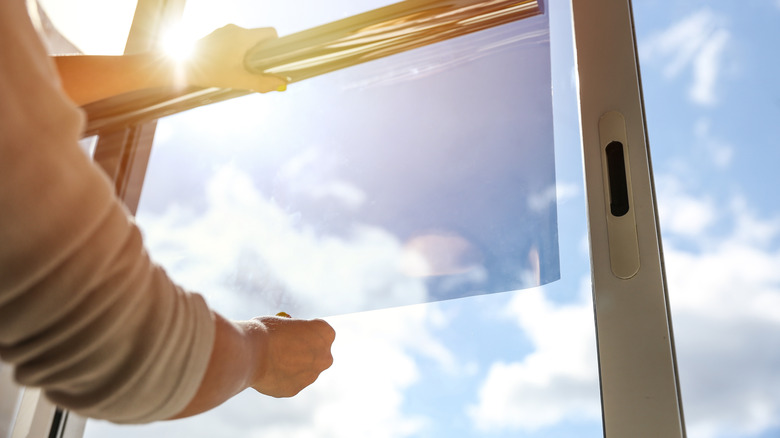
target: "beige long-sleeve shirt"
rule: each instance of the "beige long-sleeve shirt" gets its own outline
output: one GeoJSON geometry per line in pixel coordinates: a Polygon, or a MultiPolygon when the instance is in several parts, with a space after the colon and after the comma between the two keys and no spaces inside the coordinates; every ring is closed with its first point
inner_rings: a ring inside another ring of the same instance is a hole
{"type": "Polygon", "coordinates": [[[83,123],[83,116],[61,91],[55,71],[28,18],[23,0],[0,0],[0,358],[14,365],[16,380],[23,385],[41,387],[52,402],[87,416],[125,423],[147,422],[171,417],[181,411],[193,397],[205,373],[214,340],[214,317],[202,298],[176,287],[161,268],[152,263],[145,251],[139,231],[115,197],[109,182],[81,151],[77,143],[83,123]]]}

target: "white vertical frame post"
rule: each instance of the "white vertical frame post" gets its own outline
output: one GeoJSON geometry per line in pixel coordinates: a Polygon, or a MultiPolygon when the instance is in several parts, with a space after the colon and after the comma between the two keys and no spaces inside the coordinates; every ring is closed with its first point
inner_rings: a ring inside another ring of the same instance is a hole
{"type": "Polygon", "coordinates": [[[46,400],[41,390],[36,388],[26,388],[23,393],[19,410],[11,434],[11,438],[26,438],[45,437],[49,436],[55,414],[56,407],[46,400]]]}
{"type": "Polygon", "coordinates": [[[581,130],[587,195],[594,306],[596,321],[604,430],[606,438],[639,437],[684,438],[685,432],[676,366],[673,340],[645,121],[630,0],[572,0],[580,99],[581,130]],[[620,206],[628,201],[628,212],[620,206]],[[613,152],[608,160],[607,148],[613,152]]]}
{"type": "Polygon", "coordinates": [[[0,437],[6,438],[10,436],[13,427],[15,422],[21,399],[23,388],[19,387],[13,379],[13,368],[10,364],[0,363],[0,437]]]}

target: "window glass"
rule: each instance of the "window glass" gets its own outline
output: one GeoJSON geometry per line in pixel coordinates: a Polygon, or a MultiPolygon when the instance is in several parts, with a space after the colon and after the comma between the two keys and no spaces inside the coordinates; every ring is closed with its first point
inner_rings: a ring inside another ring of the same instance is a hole
{"type": "MultiPolygon", "coordinates": [[[[194,418],[143,426],[118,426],[90,420],[86,437],[224,436],[367,437],[601,436],[597,364],[590,290],[581,153],[572,71],[571,19],[567,5],[557,3],[540,16],[293,84],[286,92],[247,96],[160,120],[137,218],[151,253],[181,285],[204,294],[215,309],[235,320],[284,310],[298,317],[323,317],[336,328],[335,364],[313,385],[292,399],[272,399],[246,391],[217,409],[194,418]],[[355,313],[347,312],[443,298],[444,291],[507,292],[355,313]],[[556,106],[551,107],[551,76],[556,106]]],[[[249,5],[225,21],[248,26],[275,24],[274,20],[242,23],[256,7],[249,5]]]]}
{"type": "Polygon", "coordinates": [[[538,30],[545,17],[535,18],[338,71],[290,86],[289,91],[202,108],[166,121],[147,178],[148,190],[144,190],[138,216],[150,239],[157,240],[163,262],[174,262],[185,276],[198,272],[199,284],[188,285],[215,297],[242,295],[235,308],[274,314],[281,308],[300,317],[329,315],[518,289],[546,283],[559,277],[549,67],[547,37],[538,30]],[[165,140],[166,129],[180,133],[165,140]],[[176,161],[178,172],[169,171],[176,161]]]}

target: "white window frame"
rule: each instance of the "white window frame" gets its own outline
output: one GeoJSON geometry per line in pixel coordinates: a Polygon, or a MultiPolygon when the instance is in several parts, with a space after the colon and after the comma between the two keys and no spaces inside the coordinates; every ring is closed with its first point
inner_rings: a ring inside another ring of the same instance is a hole
{"type": "MultiPolygon", "coordinates": [[[[609,438],[640,436],[673,438],[686,436],[676,365],[672,328],[642,96],[641,85],[630,0],[573,0],[572,10],[579,84],[581,131],[587,198],[593,293],[597,335],[604,435],[609,438]],[[630,214],[616,218],[609,211],[609,177],[606,173],[604,147],[612,141],[619,141],[624,147],[630,214]]],[[[96,151],[96,159],[115,181],[117,192],[133,212],[137,204],[153,137],[157,107],[136,109],[148,115],[116,126],[114,118],[93,129],[102,135],[96,151]],[[99,126],[111,126],[103,131],[99,126]]],[[[180,16],[185,0],[140,0],[128,44],[128,53],[150,47],[163,24],[180,16]]],[[[12,438],[42,436],[39,431],[52,429],[56,410],[35,390],[26,389],[12,438]]],[[[185,107],[197,106],[199,97],[205,102],[241,95],[223,90],[199,90],[185,107]]],[[[86,420],[70,415],[65,427],[57,426],[59,437],[80,437],[86,420]]],[[[256,68],[267,53],[256,49],[247,64],[256,68]]],[[[176,108],[176,96],[164,113],[176,108]]],[[[281,38],[278,43],[281,48],[292,39],[281,38]]]]}
{"type": "Polygon", "coordinates": [[[639,68],[630,0],[574,0],[572,5],[578,74],[581,127],[587,198],[593,293],[596,323],[604,431],[605,437],[685,437],[685,431],[678,379],[663,257],[644,112],[639,68]],[[604,147],[614,140],[624,144],[627,158],[631,217],[615,218],[610,211],[604,147]],[[625,268],[626,259],[636,258],[630,270],[625,268]]]}

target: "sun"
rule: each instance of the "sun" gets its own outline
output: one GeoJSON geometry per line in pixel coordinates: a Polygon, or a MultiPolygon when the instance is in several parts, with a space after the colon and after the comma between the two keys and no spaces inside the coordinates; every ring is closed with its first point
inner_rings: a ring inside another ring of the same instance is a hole
{"type": "Polygon", "coordinates": [[[182,63],[190,59],[193,54],[198,37],[191,29],[185,26],[178,24],[170,28],[163,33],[160,40],[160,47],[166,55],[177,62],[182,63]]]}

